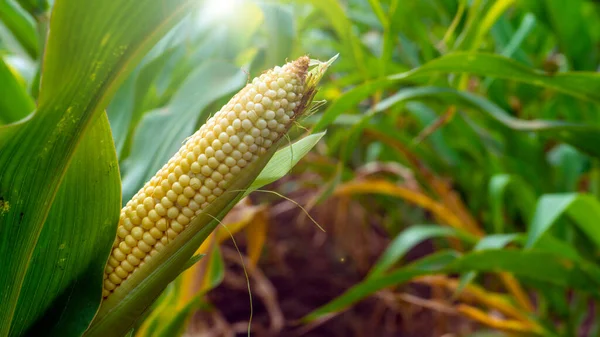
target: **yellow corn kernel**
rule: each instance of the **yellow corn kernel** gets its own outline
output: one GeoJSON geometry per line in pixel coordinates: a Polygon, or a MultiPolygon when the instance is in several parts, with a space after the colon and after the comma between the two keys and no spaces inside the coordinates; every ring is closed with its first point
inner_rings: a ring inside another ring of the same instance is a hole
{"type": "Polygon", "coordinates": [[[191,222],[195,216],[226,191],[232,181],[242,170],[267,152],[270,147],[288,130],[300,107],[305,89],[305,81],[309,60],[307,56],[264,73],[249,83],[198,130],[182,147],[131,200],[121,212],[117,236],[107,268],[105,269],[103,294],[106,298],[123,282],[179,235],[191,222]]]}

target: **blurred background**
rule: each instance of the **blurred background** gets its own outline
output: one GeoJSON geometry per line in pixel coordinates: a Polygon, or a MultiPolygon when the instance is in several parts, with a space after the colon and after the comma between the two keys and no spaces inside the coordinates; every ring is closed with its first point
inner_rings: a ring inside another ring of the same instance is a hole
{"type": "MultiPolygon", "coordinates": [[[[292,132],[292,137],[327,130],[322,140],[285,178],[239,203],[199,251],[207,255],[172,283],[135,332],[135,336],[244,336],[250,331],[253,336],[599,336],[600,243],[600,77],[600,2],[589,0],[314,0],[290,1],[205,0],[153,48],[119,90],[107,110],[119,158],[125,203],[143,185],[199,126],[251,78],[272,67],[306,54],[323,61],[340,54],[326,75],[317,98],[324,105],[292,132]]],[[[37,95],[39,62],[52,1],[0,0],[0,108],[20,103],[19,95],[37,95]]],[[[15,121],[8,115],[0,115],[0,125],[15,121]]]]}

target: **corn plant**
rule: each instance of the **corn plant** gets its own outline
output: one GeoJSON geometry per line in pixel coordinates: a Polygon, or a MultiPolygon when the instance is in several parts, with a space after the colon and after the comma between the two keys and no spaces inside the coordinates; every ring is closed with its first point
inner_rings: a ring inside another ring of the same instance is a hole
{"type": "MultiPolygon", "coordinates": [[[[3,260],[0,325],[0,336],[28,335],[119,336],[127,334],[166,286],[180,273],[199,259],[194,253],[231,207],[245,195],[285,174],[323,135],[312,135],[276,151],[290,140],[285,137],[291,127],[310,110],[318,82],[331,62],[318,63],[309,71],[310,59],[305,56],[264,73],[248,84],[193,134],[180,134],[185,140],[183,146],[123,208],[120,217],[121,188],[117,150],[105,110],[122,82],[126,93],[128,87],[127,78],[150,48],[200,4],[195,1],[150,1],[141,6],[134,1],[119,1],[109,4],[66,0],[53,3],[50,12],[46,3],[31,7],[11,2],[3,3],[3,20],[30,62],[40,59],[40,68],[31,80],[29,92],[11,66],[1,63],[8,96],[3,91],[0,136],[1,169],[0,178],[0,214],[3,260]],[[29,39],[38,39],[42,50],[36,49],[29,39]],[[31,150],[37,154],[27,156],[25,150],[31,150]]],[[[217,89],[208,97],[200,97],[210,102],[226,93],[217,89]]],[[[120,105],[126,98],[113,100],[121,112],[132,109],[120,105]]],[[[132,140],[122,139],[118,149],[125,149],[132,140]]],[[[195,114],[199,108],[187,106],[195,114]]]]}

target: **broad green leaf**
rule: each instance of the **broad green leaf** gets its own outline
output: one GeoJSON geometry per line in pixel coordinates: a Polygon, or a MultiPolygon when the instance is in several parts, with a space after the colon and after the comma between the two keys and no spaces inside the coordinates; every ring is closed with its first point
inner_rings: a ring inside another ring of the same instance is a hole
{"type": "Polygon", "coordinates": [[[0,129],[0,197],[7,211],[0,213],[0,265],[4,266],[0,278],[0,335],[7,335],[10,327],[29,262],[57,192],[78,144],[93,121],[100,117],[117,87],[154,42],[185,14],[195,2],[190,0],[148,0],[141,7],[136,0],[118,0],[107,2],[85,2],[73,0],[57,0],[54,4],[43,64],[41,86],[36,114],[25,123],[20,124],[18,128],[0,129]]]}
{"type": "Polygon", "coordinates": [[[58,336],[80,336],[87,328],[95,314],[100,303],[104,268],[113,241],[121,205],[120,194],[121,187],[117,159],[106,115],[103,115],[95,121],[77,149],[50,210],[31,260],[30,267],[27,272],[10,332],[11,336],[29,335],[58,336]]]}
{"type": "Polygon", "coordinates": [[[533,70],[511,59],[496,55],[480,53],[465,53],[461,52],[447,55],[429,62],[421,67],[408,72],[388,77],[393,80],[406,80],[424,76],[429,76],[435,73],[466,73],[512,80],[552,89],[581,99],[600,102],[600,74],[592,72],[571,72],[552,74],[552,75],[533,70]]]}
{"type": "Polygon", "coordinates": [[[28,95],[24,81],[9,67],[0,56],[0,124],[6,124],[14,122],[24,118],[31,113],[32,113],[35,108],[35,103],[32,98],[28,95]]]}
{"type": "Polygon", "coordinates": [[[193,134],[199,118],[200,112],[204,110],[215,100],[242,87],[247,80],[247,76],[238,68],[230,64],[218,61],[208,61],[191,74],[182,85],[167,107],[146,113],[136,130],[130,155],[123,163],[123,200],[129,200],[138,191],[140,187],[154,175],[182,145],[186,138],[193,134]]]}
{"type": "MultiPolygon", "coordinates": [[[[571,245],[567,242],[560,240],[549,234],[545,234],[535,243],[534,249],[541,252],[546,252],[560,256],[561,256],[567,259],[579,262],[586,262],[580,255],[577,251],[576,247],[571,245]]],[[[527,234],[521,234],[517,240],[521,246],[525,246],[527,239],[527,234]]],[[[587,264],[592,264],[591,262],[587,264]]]]}
{"type": "Polygon", "coordinates": [[[514,241],[518,238],[518,234],[495,234],[489,235],[484,237],[477,243],[473,249],[473,251],[479,251],[493,249],[497,249],[502,248],[514,241]]]}
{"type": "MultiPolygon", "coordinates": [[[[581,123],[571,123],[559,121],[539,120],[523,120],[513,117],[498,106],[485,98],[471,93],[443,87],[417,87],[404,89],[378,103],[375,107],[369,110],[361,120],[370,118],[377,113],[383,111],[396,104],[407,101],[429,97],[458,99],[460,103],[479,109],[492,119],[513,130],[536,132],[565,142],[574,146],[587,153],[600,157],[600,149],[593,145],[600,141],[600,127],[581,123]]],[[[321,120],[326,125],[338,116],[338,111],[329,108],[321,120]],[[326,114],[331,111],[331,115],[326,114]]]]}
{"type": "Polygon", "coordinates": [[[121,161],[129,156],[135,131],[145,113],[165,105],[191,70],[189,65],[184,58],[185,46],[175,46],[168,48],[164,45],[169,44],[169,36],[181,28],[188,26],[181,23],[168,33],[142,60],[136,69],[120,87],[107,109],[111,126],[115,132],[115,140],[118,155],[121,161]],[[117,135],[115,130],[125,130],[123,134],[117,135]]]}
{"type": "Polygon", "coordinates": [[[523,277],[566,288],[573,288],[597,295],[600,294],[597,289],[600,281],[589,276],[580,265],[575,262],[556,255],[544,252],[511,250],[507,249],[501,250],[485,250],[472,252],[454,261],[447,266],[445,272],[464,272],[468,271],[489,272],[508,272],[513,274],[518,277],[523,277]]]}

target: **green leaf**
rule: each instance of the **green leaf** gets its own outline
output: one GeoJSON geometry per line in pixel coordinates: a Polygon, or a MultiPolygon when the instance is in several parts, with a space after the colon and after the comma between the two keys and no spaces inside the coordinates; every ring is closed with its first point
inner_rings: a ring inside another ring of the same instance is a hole
{"type": "Polygon", "coordinates": [[[188,269],[195,265],[195,264],[205,257],[205,254],[198,254],[193,256],[192,256],[184,266],[182,270],[183,271],[187,270],[188,269]]]}
{"type": "Polygon", "coordinates": [[[498,234],[506,231],[505,220],[505,204],[506,194],[510,193],[511,200],[514,199],[513,203],[520,211],[524,219],[531,219],[532,213],[535,206],[536,197],[533,191],[527,183],[521,179],[521,176],[504,174],[498,174],[491,177],[489,184],[488,191],[490,206],[491,219],[493,232],[498,234]]]}
{"type": "Polygon", "coordinates": [[[443,227],[436,225],[413,225],[401,233],[391,242],[375,264],[371,269],[368,278],[374,278],[380,276],[396,263],[409,251],[417,245],[422,242],[429,239],[439,237],[456,237],[457,235],[456,230],[448,227],[443,227]]]}
{"type": "Polygon", "coordinates": [[[507,188],[511,180],[510,176],[506,174],[502,174],[493,176],[490,180],[488,191],[489,191],[490,206],[491,218],[493,232],[497,234],[505,232],[504,216],[503,211],[504,199],[504,195],[507,188]]]}
{"type": "Polygon", "coordinates": [[[109,119],[112,132],[118,157],[120,157],[126,142],[130,125],[135,107],[134,95],[139,72],[136,69],[122,84],[111,101],[107,109],[107,114],[109,119]]]}
{"type": "Polygon", "coordinates": [[[247,194],[279,179],[289,172],[318,142],[325,134],[325,132],[313,134],[303,138],[292,144],[279,150],[268,163],[261,172],[256,179],[251,185],[246,193],[247,194]]]}
{"type": "Polygon", "coordinates": [[[594,69],[595,65],[594,58],[598,56],[597,48],[595,48],[587,21],[594,18],[585,18],[583,0],[571,0],[567,2],[556,0],[550,0],[544,2],[550,25],[560,45],[561,50],[566,54],[576,68],[581,69],[594,69]]]}
{"type": "Polygon", "coordinates": [[[263,69],[268,69],[284,62],[292,53],[292,49],[296,42],[296,34],[294,29],[295,19],[291,10],[281,5],[275,4],[261,3],[260,6],[264,14],[264,27],[266,38],[260,56],[253,61],[252,72],[254,75],[255,69],[259,71],[263,69]]]}
{"type": "Polygon", "coordinates": [[[356,70],[363,75],[363,77],[368,78],[368,70],[365,65],[366,64],[361,42],[353,31],[353,26],[343,8],[341,3],[337,0],[303,0],[303,2],[308,2],[316,9],[320,11],[325,18],[329,21],[345,51],[344,55],[346,55],[351,61],[356,70]]]}
{"type": "Polygon", "coordinates": [[[17,0],[21,6],[33,15],[38,15],[42,14],[48,10],[49,6],[48,0],[17,0]]]}
{"type": "Polygon", "coordinates": [[[42,78],[37,112],[32,118],[16,127],[0,130],[0,198],[6,209],[0,213],[0,265],[4,266],[0,277],[0,308],[0,335],[7,335],[9,330],[23,282],[32,255],[57,192],[78,144],[94,120],[100,118],[114,91],[153,43],[184,15],[195,2],[190,0],[148,0],[141,7],[137,1],[127,0],[116,0],[108,2],[85,2],[73,0],[57,0],[54,4],[43,64],[42,78]]]}
{"type": "Polygon", "coordinates": [[[528,13],[523,16],[520,26],[503,49],[501,55],[506,57],[510,57],[515,54],[525,39],[536,25],[536,20],[534,14],[528,13]]]}
{"type": "Polygon", "coordinates": [[[573,288],[597,295],[600,294],[597,289],[600,281],[589,276],[580,265],[571,260],[563,258],[554,254],[550,254],[545,252],[510,250],[502,249],[504,250],[485,250],[472,252],[454,261],[447,266],[445,272],[465,272],[469,271],[488,272],[507,272],[515,274],[515,276],[527,278],[566,288],[573,288]]]}
{"type": "Polygon", "coordinates": [[[337,117],[351,109],[355,108],[358,104],[380,90],[393,86],[395,82],[385,79],[371,82],[367,82],[349,90],[335,100],[326,110],[321,118],[313,128],[315,132],[324,130],[329,125],[335,121],[337,117]]]}
{"type": "Polygon", "coordinates": [[[24,118],[35,110],[35,103],[31,97],[28,94],[23,80],[19,78],[17,74],[9,68],[2,58],[0,56],[0,124],[6,124],[14,122],[24,118]]]}
{"type": "Polygon", "coordinates": [[[86,330],[100,305],[104,267],[110,249],[113,243],[121,206],[120,191],[121,186],[117,159],[106,114],[95,121],[77,149],[50,210],[28,268],[11,329],[10,335],[79,336],[86,330]]]}
{"type": "Polygon", "coordinates": [[[557,178],[555,184],[556,188],[555,192],[565,192],[576,191],[578,187],[578,183],[582,173],[586,171],[589,164],[589,158],[571,146],[564,144],[560,144],[548,152],[547,155],[548,162],[552,165],[553,170],[557,178]]]}
{"type": "MultiPolygon", "coordinates": [[[[583,262],[585,261],[580,255],[577,251],[576,247],[572,246],[568,242],[562,241],[549,234],[547,234],[542,236],[539,240],[537,240],[533,248],[537,251],[546,252],[567,258],[567,259],[579,262],[583,262]]],[[[518,239],[519,243],[523,246],[527,243],[527,234],[522,234],[518,239]]],[[[589,261],[588,265],[593,265],[593,263],[589,261]]]]}
{"type": "MultiPolygon", "coordinates": [[[[473,249],[473,251],[478,251],[502,248],[509,244],[518,238],[518,234],[492,234],[484,237],[477,243],[473,249]]],[[[461,278],[459,286],[456,292],[460,292],[470,283],[476,278],[477,274],[476,272],[469,272],[464,275],[461,278]]]]}
{"type": "Polygon", "coordinates": [[[416,69],[388,77],[393,80],[406,80],[426,76],[430,76],[434,73],[468,73],[517,81],[548,88],[571,95],[578,98],[591,101],[600,102],[600,74],[593,72],[571,72],[559,73],[550,75],[542,72],[533,70],[511,59],[497,55],[481,53],[465,53],[461,52],[447,55],[434,60],[416,69]]]}
{"type": "Polygon", "coordinates": [[[533,246],[550,228],[574,201],[578,195],[569,193],[570,194],[555,194],[545,195],[539,198],[539,200],[536,206],[536,210],[528,230],[528,238],[525,246],[529,248],[533,246]]]}
{"type": "Polygon", "coordinates": [[[302,318],[303,322],[310,322],[334,313],[338,313],[346,309],[353,304],[367,297],[380,290],[405,283],[416,277],[433,273],[441,270],[457,258],[457,253],[444,251],[445,252],[435,253],[419,260],[412,264],[400,269],[379,277],[370,278],[354,286],[333,300],[302,318]]]}
{"type": "Polygon", "coordinates": [[[550,194],[544,195],[540,198],[536,207],[535,214],[528,231],[528,237],[526,247],[532,247],[552,226],[562,215],[568,215],[581,230],[586,234],[587,238],[591,241],[598,247],[600,247],[600,229],[597,225],[597,221],[600,217],[600,203],[593,196],[573,193],[566,194],[550,194]]]}
{"type": "MultiPolygon", "coordinates": [[[[152,336],[163,337],[179,336],[183,334],[187,326],[186,322],[194,312],[206,304],[204,297],[205,291],[193,293],[192,298],[185,298],[187,304],[181,309],[182,295],[172,297],[172,303],[162,308],[164,315],[155,317],[157,330],[152,333],[152,336]]],[[[225,267],[219,245],[214,246],[205,262],[207,265],[202,269],[206,274],[202,277],[209,282],[206,290],[213,289],[221,283],[225,274],[225,267]]],[[[177,284],[178,291],[186,291],[183,287],[183,283],[177,284]]],[[[184,275],[180,275],[180,279],[184,275]]]]}
{"type": "Polygon", "coordinates": [[[15,1],[9,0],[0,0],[0,20],[11,32],[24,50],[33,59],[37,59],[39,51],[38,36],[36,29],[35,23],[31,16],[18,5],[15,1]]]}
{"type": "MultiPolygon", "coordinates": [[[[428,97],[442,98],[447,95],[451,98],[458,98],[460,103],[480,109],[488,117],[504,126],[514,130],[535,132],[558,139],[572,145],[589,154],[600,157],[600,149],[593,144],[600,143],[600,127],[594,125],[579,123],[571,123],[559,121],[537,120],[523,120],[513,117],[498,106],[485,98],[470,93],[442,87],[417,87],[404,89],[381,101],[373,108],[367,112],[361,120],[371,118],[374,114],[385,110],[398,103],[428,97]]],[[[332,115],[327,115],[329,108],[321,120],[326,125],[334,119],[342,111],[332,110],[332,115]]]]}
{"type": "Polygon", "coordinates": [[[460,273],[472,271],[483,272],[507,272],[512,273],[519,277],[525,277],[530,279],[565,288],[573,288],[597,295],[600,294],[597,289],[600,282],[588,274],[585,268],[568,259],[544,252],[508,250],[484,250],[470,253],[459,258],[453,251],[444,251],[432,254],[407,266],[378,277],[370,278],[354,286],[340,296],[304,317],[303,321],[312,321],[340,311],[382,289],[403,284],[418,276],[440,273],[460,273]]]}

